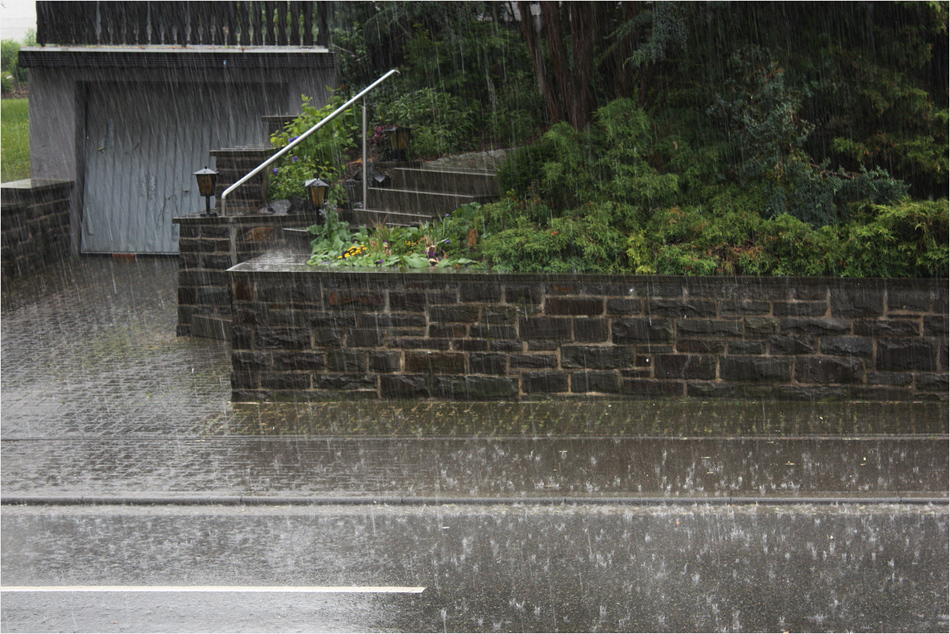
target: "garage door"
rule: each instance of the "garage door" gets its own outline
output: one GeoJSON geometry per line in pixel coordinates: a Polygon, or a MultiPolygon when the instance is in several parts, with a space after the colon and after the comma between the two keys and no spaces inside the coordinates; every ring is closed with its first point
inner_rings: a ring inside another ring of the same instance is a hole
{"type": "Polygon", "coordinates": [[[204,201],[197,193],[193,172],[207,165],[214,167],[209,152],[214,149],[261,144],[267,140],[266,127],[260,117],[281,112],[275,97],[286,93],[275,85],[215,86],[191,84],[98,83],[86,85],[87,104],[84,149],[85,162],[82,231],[82,252],[87,253],[113,253],[117,252],[166,254],[178,252],[178,226],[172,223],[173,218],[204,209],[204,201]]]}

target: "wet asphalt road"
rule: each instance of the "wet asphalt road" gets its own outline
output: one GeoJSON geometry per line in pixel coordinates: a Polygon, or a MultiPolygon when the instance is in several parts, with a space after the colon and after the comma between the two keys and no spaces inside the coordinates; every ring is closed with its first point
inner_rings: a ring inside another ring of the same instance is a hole
{"type": "Polygon", "coordinates": [[[638,404],[618,412],[598,403],[579,409],[564,430],[537,427],[542,415],[519,419],[500,403],[476,407],[312,405],[286,413],[267,407],[242,411],[229,405],[229,351],[219,342],[175,337],[176,260],[158,258],[127,262],[88,257],[22,280],[3,281],[0,456],[3,586],[0,631],[18,631],[946,631],[948,627],[948,466],[946,406],[915,409],[754,404],[752,410],[698,407],[676,412],[662,404],[638,404]],[[9,587],[44,586],[419,586],[420,594],[11,592],[9,587]],[[855,504],[806,503],[844,498],[855,504]]]}
{"type": "Polygon", "coordinates": [[[2,627],[6,631],[575,631],[947,631],[947,508],[878,505],[862,508],[801,506],[793,507],[646,507],[602,506],[407,507],[127,508],[113,507],[40,509],[31,506],[5,510],[3,518],[4,585],[232,586],[389,586],[425,588],[420,594],[235,593],[222,590],[203,595],[174,593],[4,593],[2,627]]]}

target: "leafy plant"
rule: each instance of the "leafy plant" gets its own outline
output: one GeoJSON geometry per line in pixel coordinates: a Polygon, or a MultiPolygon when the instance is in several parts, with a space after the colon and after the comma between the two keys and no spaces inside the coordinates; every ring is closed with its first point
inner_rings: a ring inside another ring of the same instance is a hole
{"type": "MultiPolygon", "coordinates": [[[[281,159],[279,165],[273,168],[270,183],[270,199],[277,199],[307,196],[304,185],[307,180],[318,177],[336,186],[331,189],[328,207],[341,199],[343,195],[342,186],[335,182],[343,172],[344,152],[355,145],[360,131],[360,114],[353,106],[307,138],[281,159]]],[[[312,106],[312,98],[303,95],[302,113],[271,137],[271,142],[278,148],[285,147],[335,111],[345,100],[341,95],[334,95],[322,109],[312,106]]]]}

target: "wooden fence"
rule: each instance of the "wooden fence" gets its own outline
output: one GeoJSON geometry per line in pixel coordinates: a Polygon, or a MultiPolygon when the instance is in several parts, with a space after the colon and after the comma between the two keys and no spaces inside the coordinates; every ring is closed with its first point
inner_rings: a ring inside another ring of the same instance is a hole
{"type": "Polygon", "coordinates": [[[326,46],[328,41],[327,13],[326,2],[272,1],[105,2],[93,1],[66,2],[37,1],[37,42],[40,46],[107,45],[247,46],[326,46]]]}

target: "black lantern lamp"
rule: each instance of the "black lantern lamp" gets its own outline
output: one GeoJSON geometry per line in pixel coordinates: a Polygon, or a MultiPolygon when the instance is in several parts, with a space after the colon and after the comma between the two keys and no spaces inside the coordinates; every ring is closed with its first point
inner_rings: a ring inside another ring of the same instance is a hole
{"type": "Polygon", "coordinates": [[[315,210],[321,210],[327,199],[329,188],[329,184],[319,178],[315,178],[306,182],[304,185],[309,191],[311,201],[315,210]]]}
{"type": "Polygon", "coordinates": [[[206,212],[201,215],[209,217],[218,215],[211,211],[210,198],[215,195],[215,190],[218,173],[206,167],[194,173],[198,183],[199,194],[206,198],[206,212]]]}
{"type": "Polygon", "coordinates": [[[405,160],[407,151],[411,136],[412,129],[407,127],[395,126],[384,130],[387,136],[394,159],[399,160],[405,160]]]}

